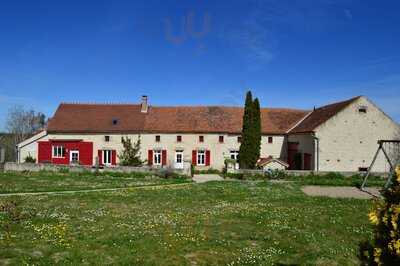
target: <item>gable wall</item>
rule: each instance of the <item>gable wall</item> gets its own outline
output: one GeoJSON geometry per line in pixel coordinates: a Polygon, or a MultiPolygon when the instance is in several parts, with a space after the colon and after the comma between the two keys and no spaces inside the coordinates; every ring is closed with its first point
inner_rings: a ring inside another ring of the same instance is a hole
{"type": "MultiPolygon", "coordinates": [[[[362,97],[353,103],[323,124],[316,129],[316,135],[320,140],[319,152],[320,160],[320,171],[358,171],[358,167],[367,167],[369,166],[378,147],[377,140],[382,139],[400,139],[400,131],[399,126],[388,117],[365,97],[362,97]],[[358,106],[367,106],[367,113],[358,113],[358,106]]],[[[385,161],[381,153],[372,171],[388,171],[388,165],[385,161]]]]}

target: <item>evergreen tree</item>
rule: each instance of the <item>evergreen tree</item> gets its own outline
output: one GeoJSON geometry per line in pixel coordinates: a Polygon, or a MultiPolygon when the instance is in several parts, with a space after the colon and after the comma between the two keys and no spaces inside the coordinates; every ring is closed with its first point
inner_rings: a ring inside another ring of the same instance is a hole
{"type": "Polygon", "coordinates": [[[252,154],[253,154],[252,159],[251,165],[255,166],[257,162],[260,157],[261,139],[261,119],[260,104],[258,98],[256,98],[253,103],[253,109],[252,107],[253,115],[253,124],[252,129],[253,133],[253,137],[252,154]]]}
{"type": "Polygon", "coordinates": [[[242,140],[239,151],[238,159],[239,165],[241,169],[246,169],[251,168],[251,159],[252,133],[252,129],[253,113],[252,108],[253,110],[253,103],[251,91],[247,91],[246,97],[243,117],[242,134],[242,140]]]}

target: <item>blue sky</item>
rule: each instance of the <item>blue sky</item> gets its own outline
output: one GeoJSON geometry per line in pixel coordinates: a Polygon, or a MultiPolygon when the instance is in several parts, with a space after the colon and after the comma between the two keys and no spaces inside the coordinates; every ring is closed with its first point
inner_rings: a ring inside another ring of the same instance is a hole
{"type": "Polygon", "coordinates": [[[259,97],[263,107],[277,107],[310,108],[357,95],[366,95],[396,120],[400,122],[400,1],[306,0],[220,1],[22,1],[1,1],[0,15],[0,129],[4,128],[5,117],[9,108],[17,104],[43,112],[50,117],[60,102],[138,102],[142,94],[147,94],[152,105],[243,105],[245,91],[249,88],[259,97]]]}

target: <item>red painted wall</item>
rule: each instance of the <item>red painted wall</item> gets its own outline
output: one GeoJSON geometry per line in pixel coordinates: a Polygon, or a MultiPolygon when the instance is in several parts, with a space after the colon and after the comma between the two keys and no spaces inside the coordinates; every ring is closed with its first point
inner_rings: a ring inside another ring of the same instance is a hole
{"type": "Polygon", "coordinates": [[[38,144],[38,162],[41,163],[51,163],[52,151],[51,143],[48,141],[39,141],[38,144]]]}
{"type": "Polygon", "coordinates": [[[65,164],[69,164],[70,158],[70,150],[79,150],[79,161],[81,165],[89,165],[89,166],[93,165],[93,142],[75,141],[57,141],[51,140],[49,141],[42,141],[38,142],[38,162],[41,163],[65,164]],[[65,156],[62,158],[52,158],[52,146],[63,146],[65,149],[65,156]]]}

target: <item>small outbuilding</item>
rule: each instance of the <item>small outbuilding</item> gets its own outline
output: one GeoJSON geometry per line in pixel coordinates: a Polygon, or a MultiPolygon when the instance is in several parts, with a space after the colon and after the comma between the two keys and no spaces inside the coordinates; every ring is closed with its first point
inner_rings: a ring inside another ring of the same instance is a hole
{"type": "Polygon", "coordinates": [[[269,170],[284,170],[288,168],[289,166],[289,164],[277,158],[272,158],[274,157],[270,156],[266,158],[260,158],[257,163],[257,166],[264,170],[264,171],[269,170]]]}

